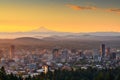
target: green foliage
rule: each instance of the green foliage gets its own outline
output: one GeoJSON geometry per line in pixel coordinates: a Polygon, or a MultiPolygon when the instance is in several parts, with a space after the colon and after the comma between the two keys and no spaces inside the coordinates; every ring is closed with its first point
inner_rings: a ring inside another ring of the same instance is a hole
{"type": "Polygon", "coordinates": [[[15,75],[11,73],[12,74],[6,74],[4,67],[1,67],[0,72],[0,80],[120,80],[120,68],[113,69],[109,69],[101,70],[89,68],[86,70],[79,69],[75,71],[71,70],[73,71],[62,70],[58,69],[60,70],[56,70],[53,72],[50,71],[46,74],[42,73],[39,75],[31,77],[31,76],[28,77],[24,79],[22,77],[18,76],[15,75]]]}

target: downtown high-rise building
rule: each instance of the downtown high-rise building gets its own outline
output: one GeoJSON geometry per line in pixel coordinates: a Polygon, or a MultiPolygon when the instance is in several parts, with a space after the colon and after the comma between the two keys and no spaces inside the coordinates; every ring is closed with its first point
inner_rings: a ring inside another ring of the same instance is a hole
{"type": "Polygon", "coordinates": [[[104,57],[105,57],[106,48],[105,50],[105,44],[102,44],[101,47],[101,56],[104,57]]]}
{"type": "Polygon", "coordinates": [[[58,48],[54,48],[52,52],[53,56],[53,59],[57,58],[59,55],[59,49],[58,48]]]}
{"type": "Polygon", "coordinates": [[[107,49],[106,47],[106,57],[109,57],[110,55],[110,51],[111,53],[110,48],[109,46],[107,49]]]}
{"type": "Polygon", "coordinates": [[[15,46],[13,45],[11,45],[10,48],[9,58],[12,59],[14,58],[15,54],[15,46]]]}

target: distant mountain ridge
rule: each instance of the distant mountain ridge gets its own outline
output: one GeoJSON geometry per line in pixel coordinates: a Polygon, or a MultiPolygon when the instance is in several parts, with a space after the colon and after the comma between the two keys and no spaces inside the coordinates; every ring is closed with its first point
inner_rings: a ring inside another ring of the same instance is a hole
{"type": "Polygon", "coordinates": [[[45,37],[41,39],[40,38],[28,37],[22,37],[14,39],[0,39],[0,46],[3,47],[9,47],[10,45],[14,45],[18,47],[34,48],[36,47],[43,48],[55,48],[53,47],[58,46],[62,48],[75,48],[84,49],[88,49],[99,48],[99,45],[103,43],[107,44],[107,46],[115,47],[116,48],[120,48],[120,37],[114,36],[90,36],[92,35],[88,36],[90,35],[86,36],[86,35],[84,36],[71,36],[73,37],[69,36],[68,37],[66,36],[55,36],[45,37]]]}
{"type": "Polygon", "coordinates": [[[65,32],[58,32],[50,30],[44,27],[40,27],[40,28],[30,31],[26,32],[15,32],[11,33],[7,32],[0,32],[0,38],[5,39],[9,39],[10,37],[10,39],[22,37],[32,37],[42,39],[40,38],[57,36],[61,37],[59,36],[66,37],[70,37],[68,38],[72,37],[70,38],[75,37],[81,37],[85,36],[83,37],[87,36],[86,37],[101,36],[114,36],[119,37],[120,36],[120,32],[93,32],[83,33],[79,33],[65,32]]]}

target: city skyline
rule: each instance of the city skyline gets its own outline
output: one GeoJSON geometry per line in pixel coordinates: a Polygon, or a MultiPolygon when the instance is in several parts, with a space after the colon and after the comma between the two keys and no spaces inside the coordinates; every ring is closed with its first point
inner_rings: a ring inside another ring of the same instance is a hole
{"type": "Polygon", "coordinates": [[[110,1],[104,0],[33,0],[35,1],[31,0],[0,0],[0,12],[1,10],[0,17],[0,32],[26,32],[34,30],[39,29],[39,27],[43,26],[48,29],[51,30],[59,32],[72,32],[76,33],[81,32],[120,32],[120,27],[119,29],[120,23],[119,24],[120,18],[120,7],[119,3],[120,1],[116,0],[108,0],[110,1]]]}
{"type": "Polygon", "coordinates": [[[120,22],[120,0],[0,0],[0,80],[120,80],[120,22]]]}

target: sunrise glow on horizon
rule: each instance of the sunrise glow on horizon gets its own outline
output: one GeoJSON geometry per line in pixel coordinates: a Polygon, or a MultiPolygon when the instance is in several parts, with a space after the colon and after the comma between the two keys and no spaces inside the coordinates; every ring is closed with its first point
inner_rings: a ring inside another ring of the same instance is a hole
{"type": "Polygon", "coordinates": [[[120,4],[119,6],[120,1],[116,0],[108,0],[110,1],[104,0],[0,0],[0,32],[24,32],[31,31],[37,29],[39,29],[39,27],[43,26],[48,29],[55,31],[64,32],[76,32],[74,33],[81,32],[120,32],[120,4]]]}

